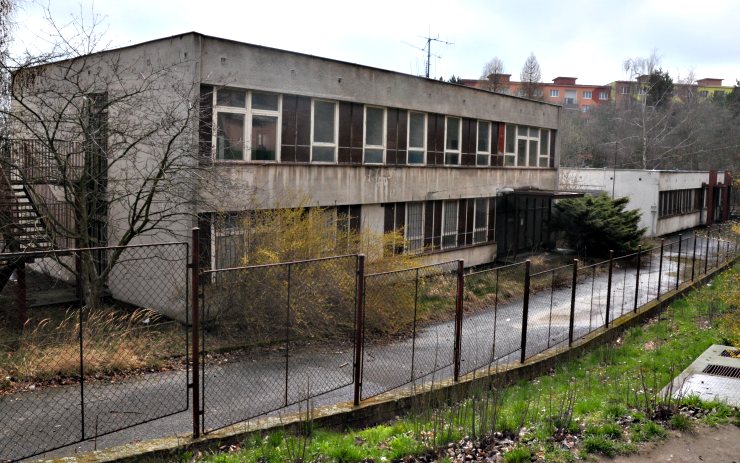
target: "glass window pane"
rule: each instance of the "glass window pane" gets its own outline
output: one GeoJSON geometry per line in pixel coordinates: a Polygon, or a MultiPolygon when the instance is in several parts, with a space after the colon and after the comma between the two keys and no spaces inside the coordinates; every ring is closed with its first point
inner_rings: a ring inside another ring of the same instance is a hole
{"type": "Polygon", "coordinates": [[[246,91],[242,90],[226,89],[218,89],[217,92],[217,105],[224,106],[229,106],[234,107],[245,108],[246,104],[246,91]]]}
{"type": "Polygon", "coordinates": [[[384,146],[384,117],[385,111],[380,108],[371,108],[369,106],[366,110],[366,145],[380,146],[384,146]]]}
{"type": "Polygon", "coordinates": [[[529,161],[528,165],[532,167],[536,167],[537,165],[538,149],[538,141],[536,140],[530,140],[529,143],[529,161]]]}
{"type": "Polygon", "coordinates": [[[535,128],[530,128],[529,131],[529,136],[534,138],[538,138],[539,140],[539,129],[535,128]]]}
{"type": "Polygon", "coordinates": [[[277,117],[265,116],[252,116],[252,129],[251,138],[252,160],[276,160],[276,145],[277,123],[277,117]]]}
{"type": "Polygon", "coordinates": [[[443,249],[456,246],[457,244],[457,231],[458,201],[445,201],[443,207],[444,205],[442,247],[443,249]]]}
{"type": "Polygon", "coordinates": [[[549,130],[545,130],[543,129],[541,133],[541,137],[540,152],[541,155],[548,155],[549,153],[549,130]]]}
{"type": "Polygon", "coordinates": [[[335,143],[335,104],[330,102],[320,101],[314,101],[314,127],[313,140],[316,142],[335,143]]]}
{"type": "Polygon", "coordinates": [[[504,165],[507,166],[515,166],[515,163],[516,157],[512,155],[505,155],[504,158],[504,165]]]}
{"type": "Polygon", "coordinates": [[[447,118],[447,132],[446,149],[458,151],[460,144],[459,136],[460,118],[447,118]]]}
{"type": "Polygon", "coordinates": [[[335,158],[335,147],[317,146],[313,146],[312,151],[312,161],[317,162],[334,162],[335,158]]]}
{"type": "Polygon", "coordinates": [[[423,164],[424,162],[424,151],[422,150],[409,150],[408,153],[408,163],[411,164],[423,164]]]}
{"type": "Polygon", "coordinates": [[[244,160],[244,114],[218,113],[217,118],[217,141],[216,158],[222,160],[244,160]]]}
{"type": "Polygon", "coordinates": [[[418,113],[410,113],[409,132],[409,148],[424,148],[425,128],[425,118],[424,114],[418,113]]]}
{"type": "Polygon", "coordinates": [[[477,157],[477,165],[482,166],[488,166],[490,162],[490,155],[488,154],[478,154],[477,157]]]}
{"type": "Polygon", "coordinates": [[[383,162],[383,149],[365,149],[365,153],[364,162],[367,163],[377,163],[379,164],[383,162]]]}
{"type": "Polygon", "coordinates": [[[516,126],[508,125],[506,127],[506,140],[505,153],[515,153],[515,140],[516,126]]]}
{"type": "Polygon", "coordinates": [[[519,139],[517,147],[517,166],[526,166],[527,156],[527,139],[519,139]]]}
{"type": "Polygon", "coordinates": [[[458,163],[458,155],[459,154],[455,153],[446,152],[445,155],[445,164],[452,165],[457,165],[458,163]]]}
{"type": "Polygon", "coordinates": [[[488,122],[479,121],[478,124],[478,148],[477,148],[479,152],[490,152],[490,123],[488,122]]]}
{"type": "Polygon", "coordinates": [[[521,136],[528,136],[528,127],[524,126],[518,126],[518,135],[521,136]]]}
{"type": "Polygon", "coordinates": [[[408,203],[407,208],[407,215],[405,231],[409,251],[420,251],[423,246],[423,203],[408,203]]]}
{"type": "Polygon", "coordinates": [[[479,243],[487,241],[488,221],[488,199],[484,198],[479,198],[475,200],[474,230],[473,243],[479,243]]]}
{"type": "Polygon", "coordinates": [[[278,111],[278,96],[277,94],[258,92],[252,92],[252,109],[263,110],[269,110],[278,111]]]}

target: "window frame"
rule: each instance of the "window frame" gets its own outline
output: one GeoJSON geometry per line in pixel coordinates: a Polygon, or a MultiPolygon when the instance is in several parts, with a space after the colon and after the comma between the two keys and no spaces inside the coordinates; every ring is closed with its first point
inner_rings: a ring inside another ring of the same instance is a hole
{"type": "Polygon", "coordinates": [[[338,163],[338,141],[339,119],[338,115],[339,105],[337,101],[318,98],[311,98],[311,121],[310,128],[311,138],[310,163],[321,164],[325,164],[329,165],[338,163]],[[334,107],[334,119],[333,142],[316,142],[314,139],[315,134],[314,130],[315,126],[315,102],[331,103],[334,107]],[[334,151],[333,161],[322,161],[314,160],[314,147],[331,147],[334,151]]]}
{"type": "Polygon", "coordinates": [[[600,91],[599,94],[598,99],[602,101],[608,100],[608,92],[604,91],[600,91]]]}
{"type": "Polygon", "coordinates": [[[282,94],[268,91],[230,87],[215,88],[212,97],[212,105],[213,109],[212,120],[211,157],[214,162],[270,163],[276,163],[281,161],[282,109],[282,94]],[[242,159],[218,159],[218,122],[219,114],[228,114],[241,114],[244,118],[242,150],[244,154],[242,159]],[[275,142],[275,159],[254,159],[252,138],[253,116],[271,117],[276,119],[275,142]],[[241,91],[245,92],[245,107],[218,105],[218,94],[220,90],[241,91]],[[252,98],[254,93],[263,93],[277,96],[277,110],[253,109],[252,98]]]}
{"type": "Polygon", "coordinates": [[[385,164],[386,156],[387,125],[387,108],[373,105],[364,105],[363,136],[363,164],[372,165],[380,165],[385,164]],[[368,116],[367,118],[368,109],[376,109],[382,111],[382,145],[370,145],[367,143],[368,125],[368,116]],[[366,158],[367,151],[368,149],[373,150],[382,150],[381,160],[378,162],[368,162],[366,158]]]}
{"type": "Polygon", "coordinates": [[[593,98],[593,91],[585,91],[584,89],[583,94],[583,98],[586,99],[592,100],[593,98]]]}
{"type": "Polygon", "coordinates": [[[476,137],[476,166],[491,166],[492,142],[492,125],[491,121],[477,120],[476,137]],[[480,146],[481,124],[487,124],[487,149],[483,151],[480,150],[480,146]],[[480,163],[481,155],[487,160],[484,164],[480,163]]]}
{"type": "Polygon", "coordinates": [[[472,241],[473,244],[480,244],[488,242],[489,207],[491,198],[474,198],[473,226],[472,241]],[[479,204],[483,203],[483,224],[478,224],[479,204]],[[482,240],[477,239],[480,235],[482,233],[482,240]]]}
{"type": "Polygon", "coordinates": [[[440,234],[440,250],[444,250],[457,248],[459,244],[458,241],[458,224],[460,209],[460,202],[457,200],[443,200],[442,215],[440,234]],[[448,221],[447,214],[448,209],[451,205],[455,206],[454,220],[452,220],[452,226],[451,230],[447,230],[448,221]],[[450,245],[445,245],[445,237],[454,237],[454,244],[450,245]]]}
{"type": "Polygon", "coordinates": [[[532,168],[545,168],[540,166],[540,164],[544,158],[548,168],[550,156],[549,152],[551,140],[551,129],[522,125],[506,124],[505,131],[505,137],[509,137],[512,132],[508,131],[513,130],[513,152],[508,150],[508,143],[505,143],[504,163],[505,167],[532,168]],[[523,155],[525,160],[525,165],[519,165],[519,143],[525,141],[526,151],[523,155]],[[534,155],[535,165],[530,165],[530,160],[533,154],[530,151],[532,141],[537,141],[537,151],[534,155]],[[543,134],[547,133],[548,150],[547,154],[542,154],[542,146],[543,134]],[[520,128],[526,128],[526,135],[520,134],[520,128]],[[537,131],[537,136],[531,136],[532,130],[537,131]]]}
{"type": "Polygon", "coordinates": [[[551,89],[550,92],[550,97],[553,98],[558,98],[559,96],[559,89],[551,89]]]}
{"type": "Polygon", "coordinates": [[[426,165],[427,145],[427,126],[428,122],[427,113],[418,111],[408,111],[407,131],[407,165],[426,165]],[[412,115],[421,115],[423,118],[422,133],[422,145],[421,149],[418,147],[411,147],[411,123],[412,115]],[[422,159],[420,163],[410,161],[410,151],[418,152],[421,151],[422,155],[422,159]]]}
{"type": "Polygon", "coordinates": [[[404,229],[405,247],[404,252],[410,254],[418,254],[424,252],[424,236],[425,202],[417,202],[407,202],[405,205],[405,224],[404,229]],[[418,232],[411,236],[410,233],[412,223],[416,224],[417,222],[412,222],[410,219],[412,207],[418,207],[421,212],[418,224],[419,227],[418,232]],[[417,243],[418,241],[419,247],[414,247],[410,246],[411,243],[417,243]]]}
{"type": "Polygon", "coordinates": [[[454,116],[445,116],[445,132],[444,155],[444,166],[457,166],[461,164],[462,144],[462,129],[463,121],[462,117],[454,116]],[[457,150],[448,149],[448,140],[449,132],[448,127],[450,119],[457,119],[458,123],[457,146],[457,150]],[[456,156],[456,163],[452,163],[448,162],[448,153],[456,156]]]}

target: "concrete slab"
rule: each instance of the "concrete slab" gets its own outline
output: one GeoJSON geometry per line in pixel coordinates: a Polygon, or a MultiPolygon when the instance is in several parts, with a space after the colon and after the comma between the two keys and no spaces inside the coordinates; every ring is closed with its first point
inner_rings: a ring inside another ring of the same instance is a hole
{"type": "Polygon", "coordinates": [[[702,371],[709,365],[715,365],[729,367],[740,368],[740,358],[729,357],[721,355],[723,351],[737,349],[730,346],[712,345],[706,350],[667,386],[662,390],[663,394],[672,394],[676,398],[685,397],[689,395],[696,395],[705,400],[718,400],[726,403],[731,406],[740,407],[740,378],[707,374],[702,371]]]}

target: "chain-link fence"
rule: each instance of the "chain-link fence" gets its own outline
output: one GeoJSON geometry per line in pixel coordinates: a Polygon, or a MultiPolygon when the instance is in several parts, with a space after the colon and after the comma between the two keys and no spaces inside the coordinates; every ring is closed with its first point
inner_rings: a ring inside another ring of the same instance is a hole
{"type": "Polygon", "coordinates": [[[3,284],[0,293],[0,317],[4,318],[0,333],[0,459],[21,459],[183,411],[188,409],[188,362],[187,269],[188,245],[184,243],[54,251],[0,255],[0,265],[14,269],[3,284]],[[92,298],[91,283],[78,285],[78,277],[95,271],[84,266],[101,260],[107,261],[108,275],[100,277],[100,297],[92,298]],[[183,323],[164,317],[163,312],[182,319],[183,323]]]}
{"type": "Polygon", "coordinates": [[[461,366],[461,373],[467,373],[500,361],[505,363],[513,359],[513,355],[521,349],[522,306],[524,294],[525,262],[500,267],[472,272],[465,275],[465,290],[461,366]]]}
{"type": "Polygon", "coordinates": [[[353,384],[358,255],[225,269],[204,272],[201,277],[203,360],[202,384],[203,430],[210,431],[285,407],[349,385],[353,384]]]}
{"type": "Polygon", "coordinates": [[[347,256],[200,272],[195,257],[188,272],[188,245],[183,243],[0,255],[0,350],[0,459],[21,459],[192,408],[194,433],[213,430],[323,395],[332,403],[364,399],[405,385],[429,385],[501,363],[519,362],[552,348],[562,348],[725,264],[737,257],[738,243],[722,234],[682,237],[636,253],[585,266],[577,262],[533,274],[527,262],[463,274],[463,261],[364,275],[364,256],[347,256]],[[98,293],[78,276],[111,267],[98,293]],[[190,327],[189,290],[198,295],[193,301],[193,323],[190,327]],[[201,339],[192,345],[196,356],[188,355],[189,336],[201,339]]]}
{"type": "Polygon", "coordinates": [[[459,330],[460,322],[456,315],[462,311],[458,295],[462,278],[462,267],[459,260],[435,265],[367,275],[364,281],[364,298],[362,382],[361,397],[367,398],[398,387],[421,380],[428,383],[451,376],[460,337],[459,330]]]}

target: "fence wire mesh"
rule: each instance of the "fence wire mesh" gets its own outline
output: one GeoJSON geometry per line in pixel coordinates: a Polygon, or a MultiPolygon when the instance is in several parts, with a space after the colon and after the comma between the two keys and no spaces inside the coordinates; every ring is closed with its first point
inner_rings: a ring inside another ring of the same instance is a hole
{"type": "Polygon", "coordinates": [[[25,458],[187,410],[188,404],[187,256],[189,246],[184,243],[168,244],[0,255],[0,261],[15,268],[0,290],[0,317],[5,318],[0,333],[0,459],[15,460],[25,458]],[[101,287],[103,299],[87,296],[88,304],[79,302],[79,294],[91,294],[90,285],[77,286],[77,277],[94,271],[85,264],[95,261],[109,273],[101,287]]]}
{"type": "Polygon", "coordinates": [[[366,275],[364,284],[365,292],[362,398],[367,398],[419,380],[432,383],[436,379],[452,375],[442,370],[451,367],[453,363],[455,340],[455,319],[458,284],[458,261],[404,270],[366,275]]]}
{"type": "Polygon", "coordinates": [[[573,270],[572,265],[568,265],[534,274],[530,276],[530,294],[528,316],[526,351],[526,358],[537,354],[568,340],[570,320],[571,287],[573,270]]]}
{"type": "Polygon", "coordinates": [[[525,263],[520,263],[471,273],[465,275],[464,308],[461,365],[461,373],[468,373],[476,369],[488,366],[500,361],[505,363],[511,360],[514,354],[520,350],[521,342],[522,307],[524,288],[525,263]]]}
{"type": "Polygon", "coordinates": [[[353,352],[356,303],[357,255],[204,272],[201,283],[203,308],[202,322],[203,354],[202,392],[203,428],[207,432],[282,408],[352,384],[354,368],[353,352]]]}

